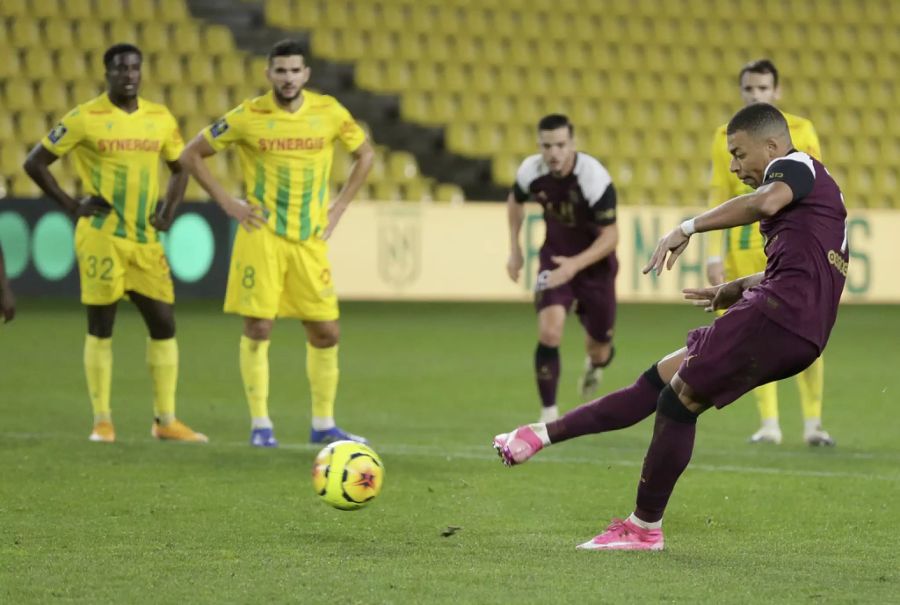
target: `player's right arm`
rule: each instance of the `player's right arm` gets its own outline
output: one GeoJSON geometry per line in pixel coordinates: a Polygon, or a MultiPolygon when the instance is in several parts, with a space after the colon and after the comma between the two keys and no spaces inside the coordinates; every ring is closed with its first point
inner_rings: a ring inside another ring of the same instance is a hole
{"type": "Polygon", "coordinates": [[[520,272],[524,264],[524,258],[520,240],[520,236],[521,228],[524,222],[525,214],[524,204],[517,200],[515,193],[510,192],[507,199],[507,210],[509,233],[509,241],[510,251],[507,263],[507,273],[512,281],[517,282],[519,277],[520,272]]]}
{"type": "Polygon", "coordinates": [[[262,208],[250,204],[231,195],[211,173],[204,160],[240,138],[238,126],[240,118],[236,117],[239,107],[199,133],[184,149],[179,159],[180,164],[196,179],[201,186],[224,211],[229,216],[235,219],[246,229],[250,231],[265,225],[265,220],[262,208]]]}
{"type": "Polygon", "coordinates": [[[80,111],[77,107],[68,113],[57,126],[29,152],[23,166],[24,170],[43,192],[75,217],[109,213],[111,206],[99,196],[88,197],[79,202],[62,189],[49,169],[50,165],[77,146],[85,136],[83,120],[80,111]]]}
{"type": "Polygon", "coordinates": [[[691,288],[683,289],[684,299],[691,301],[693,305],[703,307],[705,311],[709,312],[726,309],[736,302],[740,300],[744,291],[757,285],[763,280],[765,273],[760,272],[755,274],[739,278],[733,281],[705,288],[691,288]]]}
{"type": "MultiPolygon", "coordinates": [[[[708,202],[708,207],[714,208],[724,200],[731,198],[729,160],[724,132],[721,128],[715,133],[711,149],[712,168],[708,202]]],[[[723,243],[724,232],[711,232],[706,235],[707,252],[706,273],[710,284],[717,285],[724,282],[723,243]]]]}
{"type": "Polygon", "coordinates": [[[5,265],[2,247],[0,247],[0,312],[4,319],[4,323],[11,321],[15,315],[15,299],[7,278],[5,270],[5,265]]]}

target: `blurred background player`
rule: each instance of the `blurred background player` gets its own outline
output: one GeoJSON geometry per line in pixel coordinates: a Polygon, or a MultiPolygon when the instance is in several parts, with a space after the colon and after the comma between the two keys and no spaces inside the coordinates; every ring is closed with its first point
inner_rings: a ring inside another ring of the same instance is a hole
{"type": "Polygon", "coordinates": [[[681,224],[661,239],[643,272],[660,274],[665,266],[670,270],[694,234],[761,221],[761,227],[770,241],[768,263],[764,271],[713,287],[685,291],[686,298],[708,310],[729,309],[710,325],[690,331],[685,346],[659,360],[630,386],[583,405],[554,422],[527,425],[494,437],[494,446],[507,466],[525,462],[544,447],[583,435],[624,429],[655,413],[653,435],[642,467],[634,512],[625,520],[615,519],[604,532],[577,547],[588,550],[663,550],[662,517],[677,481],[691,460],[698,416],[711,407],[724,408],[756,386],[795,375],[819,358],[833,328],[848,269],[849,255],[843,194],[821,162],[794,148],[784,116],[771,104],[753,103],[738,111],[726,127],[731,170],[756,191],[736,197],[681,224]]]}
{"type": "Polygon", "coordinates": [[[15,299],[5,271],[5,266],[2,246],[0,246],[0,315],[2,315],[4,323],[11,322],[15,315],[15,299]]]}
{"type": "Polygon", "coordinates": [[[45,193],[78,219],[74,236],[81,286],[81,301],[87,308],[88,330],[83,354],[89,393],[94,413],[94,428],[89,440],[103,442],[116,440],[110,412],[110,389],[112,370],[111,342],[118,301],[126,295],[136,305],[150,333],[145,354],[153,383],[155,419],[151,431],[155,438],[182,441],[207,442],[207,437],[192,430],[175,418],[175,399],[178,369],[178,351],[175,333],[173,282],[157,230],[169,229],[176,208],[182,200],[188,179],[177,160],[184,145],[175,119],[166,107],[140,98],[142,54],[136,46],[119,43],[109,48],[102,57],[106,71],[107,92],[72,109],[29,154],[24,166],[27,173],[45,193]],[[62,189],[47,167],[71,151],[88,197],[79,203],[62,189]],[[171,172],[164,202],[157,202],[159,159],[165,160],[171,172]]]}
{"type": "MultiPolygon", "coordinates": [[[[765,270],[766,261],[763,238],[756,223],[709,234],[708,246],[707,274],[710,284],[716,285],[765,270]]],[[[821,357],[808,368],[796,376],[804,421],[804,439],[807,444],[815,446],[833,446],[835,442],[821,427],[824,363],[821,357]]],[[[715,207],[724,199],[728,199],[750,192],[751,188],[743,183],[729,169],[731,160],[726,141],[726,124],[716,130],[712,147],[712,176],[709,199],[710,207],[715,207]]],[[[780,99],[779,73],[771,61],[764,59],[749,63],[742,68],[739,74],[740,94],[745,104],[764,102],[773,104],[780,99]]],[[[773,382],[758,387],[753,391],[761,419],[761,427],[749,438],[752,443],[781,443],[782,435],[779,423],[777,383],[773,382]]],[[[783,112],[796,148],[821,161],[822,157],[818,137],[810,120],[783,112]]]]}
{"type": "Polygon", "coordinates": [[[538,141],[540,152],[525,159],[518,168],[514,186],[507,199],[510,245],[507,273],[516,282],[525,260],[519,238],[525,215],[523,203],[530,199],[542,204],[547,234],[540,251],[540,262],[535,294],[539,334],[534,363],[538,390],[542,404],[541,422],[549,422],[559,417],[556,399],[561,366],[559,352],[566,316],[573,306],[585,330],[587,356],[584,371],[579,383],[579,395],[586,400],[597,390],[603,368],[611,362],[614,352],[612,344],[616,306],[615,281],[618,266],[615,250],[618,240],[616,221],[616,192],[607,169],[593,156],[576,151],[573,126],[566,116],[552,113],[538,122],[538,141]]]}
{"type": "Polygon", "coordinates": [[[374,151],[365,134],[346,109],[332,97],[303,90],[310,76],[304,45],[289,39],[278,43],[270,50],[266,74],[273,88],[268,94],[245,101],[191,140],[181,157],[184,165],[225,212],[243,225],[235,237],[224,310],[245,317],[240,347],[240,368],[251,415],[251,446],[277,447],[268,409],[269,372],[268,353],[271,333],[276,316],[301,319],[307,335],[306,368],[311,390],[312,416],[311,443],[323,443],[344,439],[366,441],[335,426],[333,410],[338,382],[339,311],[327,255],[327,240],[372,167],[374,151]],[[213,176],[202,160],[233,144],[238,145],[249,203],[231,196],[213,176]],[[335,140],[340,140],[356,160],[346,184],[329,207],[329,176],[335,140]]]}

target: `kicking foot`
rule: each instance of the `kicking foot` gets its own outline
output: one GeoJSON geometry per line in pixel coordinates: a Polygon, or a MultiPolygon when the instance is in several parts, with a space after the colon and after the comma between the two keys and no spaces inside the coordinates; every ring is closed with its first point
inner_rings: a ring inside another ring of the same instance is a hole
{"type": "Polygon", "coordinates": [[[254,447],[265,448],[274,448],[278,447],[278,442],[274,435],[273,428],[256,428],[252,430],[250,438],[250,445],[254,447]]]}
{"type": "Polygon", "coordinates": [[[782,443],[782,434],[780,428],[776,427],[762,427],[750,437],[749,442],[754,444],[761,443],[770,443],[778,445],[782,443]]]}
{"type": "Polygon", "coordinates": [[[95,423],[93,430],[88,439],[93,442],[98,442],[111,443],[115,441],[115,434],[113,424],[109,421],[102,421],[95,423]]]}
{"type": "Polygon", "coordinates": [[[585,361],[583,375],[579,378],[578,387],[579,394],[583,401],[586,401],[593,398],[602,380],[603,370],[601,367],[595,367],[589,356],[585,361]]]}
{"type": "Polygon", "coordinates": [[[656,551],[664,549],[664,537],[661,529],[650,530],[642,528],[628,520],[614,519],[606,530],[589,541],[575,547],[581,550],[647,550],[656,551]]]}
{"type": "Polygon", "coordinates": [[[347,432],[336,426],[329,429],[321,430],[311,429],[310,434],[310,443],[315,444],[328,444],[336,441],[349,440],[364,444],[368,444],[368,440],[363,437],[347,432]]]}
{"type": "Polygon", "coordinates": [[[535,430],[535,427],[547,431],[541,424],[521,426],[510,433],[496,435],[493,441],[493,446],[506,466],[511,466],[523,463],[532,457],[544,447],[544,443],[535,430]]]}
{"type": "Polygon", "coordinates": [[[199,443],[207,443],[209,440],[207,436],[201,433],[195,431],[177,419],[163,426],[158,420],[154,421],[151,431],[151,435],[158,440],[177,441],[199,443]]]}
{"type": "Polygon", "coordinates": [[[828,432],[824,430],[820,426],[804,432],[804,440],[807,445],[814,447],[818,446],[831,447],[835,446],[836,444],[835,440],[830,436],[828,432]]]}

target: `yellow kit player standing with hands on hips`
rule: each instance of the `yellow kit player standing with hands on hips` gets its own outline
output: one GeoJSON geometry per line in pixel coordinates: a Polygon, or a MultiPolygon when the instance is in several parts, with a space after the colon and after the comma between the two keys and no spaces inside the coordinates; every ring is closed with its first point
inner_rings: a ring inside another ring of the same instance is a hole
{"type": "MultiPolygon", "coordinates": [[[[715,285],[764,271],[766,266],[765,243],[757,223],[713,233],[708,238],[707,276],[711,284],[715,285]]],[[[804,441],[811,446],[832,446],[836,443],[821,426],[824,361],[820,356],[813,364],[796,376],[804,419],[804,441]]],[[[710,207],[716,207],[722,200],[753,192],[752,188],[742,182],[730,170],[731,158],[726,140],[726,125],[722,125],[715,133],[712,149],[712,179],[710,191],[710,207]]],[[[771,61],[763,59],[746,64],[739,73],[740,93],[745,104],[762,103],[774,104],[780,97],[778,71],[771,61]]],[[[752,443],[781,443],[782,435],[779,423],[777,392],[777,383],[772,382],[753,389],[761,418],[761,428],[749,438],[752,443]]],[[[783,112],[795,148],[817,159],[822,159],[819,141],[812,122],[807,119],[783,112]]]]}
{"type": "Polygon", "coordinates": [[[175,418],[175,398],[178,369],[178,351],[175,335],[173,283],[158,232],[170,228],[176,207],[182,201],[188,177],[177,161],[184,145],[175,119],[166,107],[138,97],[143,54],[131,44],[118,44],[108,48],[103,57],[106,72],[107,92],[71,110],[30,153],[25,163],[25,170],[45,193],[78,219],[74,237],[81,285],[81,300],[87,309],[88,329],[84,350],[84,365],[95,421],[90,441],[114,442],[115,435],[111,417],[112,335],[118,301],[126,296],[136,305],[149,331],[146,356],[153,384],[155,417],[151,433],[158,439],[206,443],[207,437],[192,430],[175,418]],[[69,151],[73,154],[75,165],[88,196],[79,202],[63,191],[47,167],[69,151]],[[164,201],[157,203],[159,159],[164,159],[172,172],[164,201]]]}
{"type": "Polygon", "coordinates": [[[287,39],[276,44],[268,55],[267,77],[273,90],[262,96],[246,100],[203,131],[188,144],[180,158],[184,165],[227,214],[241,223],[233,245],[224,310],[244,317],[244,327],[240,345],[240,370],[251,415],[251,446],[276,448],[277,444],[268,412],[269,371],[268,356],[271,333],[276,316],[301,319],[307,335],[306,369],[311,391],[312,415],[310,441],[317,444],[346,439],[365,442],[364,438],[347,433],[335,425],[333,413],[338,381],[339,312],[325,243],[373,165],[374,150],[348,111],[335,98],[303,90],[310,76],[304,45],[287,39]],[[232,145],[236,145],[244,174],[247,202],[234,198],[216,181],[202,160],[232,145]],[[338,139],[356,159],[346,184],[329,206],[329,181],[334,145],[338,139]]]}

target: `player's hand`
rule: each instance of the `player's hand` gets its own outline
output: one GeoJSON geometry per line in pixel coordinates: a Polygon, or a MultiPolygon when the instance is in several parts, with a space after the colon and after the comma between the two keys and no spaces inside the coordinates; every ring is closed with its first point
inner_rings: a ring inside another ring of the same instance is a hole
{"type": "Polygon", "coordinates": [[[716,286],[724,283],[725,279],[724,270],[724,265],[722,261],[712,261],[707,263],[706,272],[708,280],[711,285],[716,286]]]}
{"type": "Polygon", "coordinates": [[[8,284],[2,284],[0,287],[0,314],[2,314],[5,323],[12,321],[15,315],[15,298],[8,284]]]}
{"type": "Polygon", "coordinates": [[[507,274],[513,282],[518,282],[519,276],[524,263],[524,258],[521,250],[518,249],[511,252],[508,258],[506,266],[507,274]]]}
{"type": "Polygon", "coordinates": [[[744,290],[742,280],[736,280],[730,282],[714,286],[703,288],[691,288],[683,289],[684,298],[692,302],[694,306],[703,307],[704,311],[709,312],[728,308],[740,299],[744,290]]]}
{"type": "Polygon", "coordinates": [[[98,216],[105,216],[112,210],[112,206],[103,198],[99,196],[86,196],[79,201],[74,213],[76,218],[98,216]]]}
{"type": "Polygon", "coordinates": [[[328,210],[328,223],[321,237],[324,240],[328,240],[334,231],[343,214],[347,207],[347,204],[337,200],[331,204],[328,210]]]}
{"type": "Polygon", "coordinates": [[[171,213],[167,211],[167,204],[161,203],[157,205],[156,211],[149,219],[150,224],[158,231],[167,231],[171,228],[174,218],[171,213]]]}
{"type": "Polygon", "coordinates": [[[671,270],[676,260],[688,245],[690,237],[684,234],[680,226],[678,226],[661,239],[649,261],[643,270],[644,275],[655,270],[657,275],[661,274],[664,267],[671,270]]]}
{"type": "Polygon", "coordinates": [[[244,229],[250,232],[262,227],[266,224],[266,213],[264,208],[250,204],[244,200],[232,198],[222,205],[223,209],[227,215],[239,222],[244,229]]]}
{"type": "Polygon", "coordinates": [[[558,256],[552,256],[551,260],[558,265],[555,269],[549,271],[546,275],[543,285],[545,289],[550,289],[558,287],[572,280],[578,271],[577,263],[572,257],[558,256]]]}

